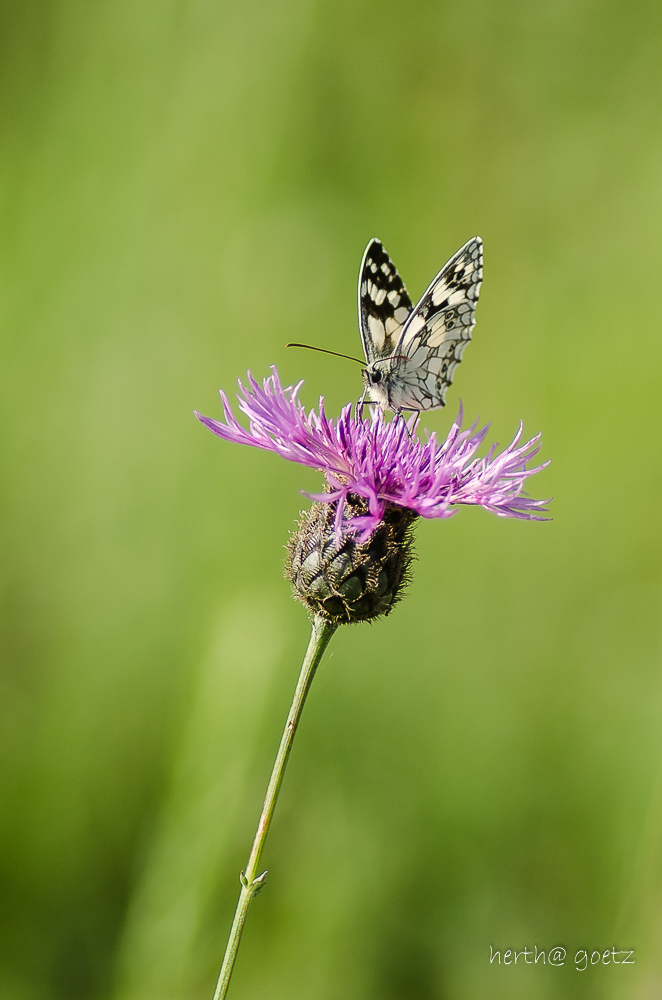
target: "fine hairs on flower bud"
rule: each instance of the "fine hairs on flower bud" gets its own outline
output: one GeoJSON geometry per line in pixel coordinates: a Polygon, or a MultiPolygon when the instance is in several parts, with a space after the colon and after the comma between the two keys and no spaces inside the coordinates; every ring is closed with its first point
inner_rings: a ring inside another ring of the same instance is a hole
{"type": "Polygon", "coordinates": [[[349,494],[345,500],[343,521],[340,533],[335,530],[335,505],[327,503],[314,503],[309,511],[302,512],[298,526],[288,542],[288,558],[285,574],[292,584],[294,596],[303,603],[312,614],[318,614],[334,625],[373,620],[389,613],[400,599],[410,579],[409,571],[414,555],[411,527],[418,516],[410,510],[392,505],[387,506],[380,524],[366,541],[359,543],[354,532],[346,530],[353,517],[365,517],[369,511],[366,500],[355,494],[349,494]]]}

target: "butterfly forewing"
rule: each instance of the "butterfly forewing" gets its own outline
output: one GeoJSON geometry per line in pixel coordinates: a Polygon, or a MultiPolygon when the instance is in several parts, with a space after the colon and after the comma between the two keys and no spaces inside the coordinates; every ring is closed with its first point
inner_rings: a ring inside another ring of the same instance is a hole
{"type": "Polygon", "coordinates": [[[358,297],[360,328],[367,363],[393,356],[405,323],[412,312],[412,303],[405,286],[392,261],[379,240],[373,239],[366,249],[360,269],[358,297]]]}
{"type": "Polygon", "coordinates": [[[454,370],[461,359],[475,323],[475,310],[483,274],[482,240],[476,236],[462,247],[440,271],[406,321],[394,350],[394,366],[389,374],[390,394],[395,408],[423,410],[443,406],[445,402],[445,394],[452,381],[454,370]]]}

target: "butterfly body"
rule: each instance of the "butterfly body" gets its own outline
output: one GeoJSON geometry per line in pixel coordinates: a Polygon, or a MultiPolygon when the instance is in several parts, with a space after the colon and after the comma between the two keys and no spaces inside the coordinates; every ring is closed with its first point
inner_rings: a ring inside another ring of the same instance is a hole
{"type": "Polygon", "coordinates": [[[365,395],[384,410],[427,410],[445,406],[445,394],[471,334],[475,321],[475,310],[483,274],[482,240],[475,236],[453,256],[437,275],[414,308],[402,280],[380,241],[373,238],[366,249],[360,269],[358,294],[359,324],[367,365],[362,371],[365,395]]]}

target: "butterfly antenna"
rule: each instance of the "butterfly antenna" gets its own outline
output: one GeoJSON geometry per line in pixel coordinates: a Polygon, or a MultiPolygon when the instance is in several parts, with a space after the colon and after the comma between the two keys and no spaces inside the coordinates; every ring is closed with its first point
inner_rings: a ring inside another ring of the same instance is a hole
{"type": "Polygon", "coordinates": [[[293,347],[308,349],[327,354],[354,361],[364,366],[365,366],[366,362],[362,360],[347,355],[313,346],[297,343],[289,343],[285,346],[288,348],[293,347]]]}

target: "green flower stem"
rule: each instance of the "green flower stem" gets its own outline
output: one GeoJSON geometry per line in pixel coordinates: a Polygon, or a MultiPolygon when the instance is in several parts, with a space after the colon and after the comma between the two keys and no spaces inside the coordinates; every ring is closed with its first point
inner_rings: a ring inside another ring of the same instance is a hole
{"type": "Polygon", "coordinates": [[[270,779],[252,848],[245,872],[240,875],[242,887],[213,1000],[222,1000],[226,996],[235,961],[248,908],[253,898],[263,887],[267,872],[256,875],[260,857],[267,835],[296,731],[313,678],[326,648],[337,627],[319,616],[315,616],[313,622],[311,635],[270,779]]]}

